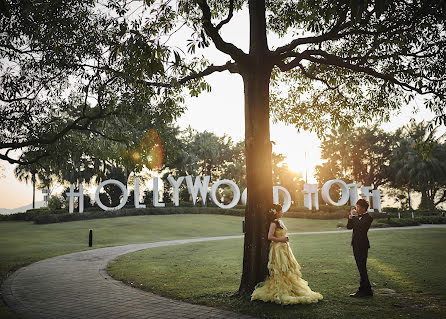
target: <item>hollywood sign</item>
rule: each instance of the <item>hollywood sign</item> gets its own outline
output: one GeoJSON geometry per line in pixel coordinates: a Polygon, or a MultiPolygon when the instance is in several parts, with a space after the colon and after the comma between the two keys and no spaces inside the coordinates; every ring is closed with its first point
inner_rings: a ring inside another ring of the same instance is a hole
{"type": "MultiPolygon", "coordinates": [[[[241,195],[239,187],[233,181],[225,179],[216,181],[209,190],[210,176],[204,176],[203,181],[197,176],[194,182],[191,176],[181,176],[176,180],[170,175],[167,180],[173,189],[173,202],[175,206],[179,206],[179,189],[184,180],[185,180],[189,192],[192,198],[193,206],[197,201],[198,194],[199,192],[204,206],[206,205],[207,193],[209,192],[213,203],[219,207],[225,209],[233,208],[242,198],[242,204],[246,206],[247,196],[247,189],[245,189],[241,195]],[[228,204],[224,204],[219,201],[216,196],[217,190],[221,185],[227,185],[232,189],[233,195],[232,201],[228,204]]],[[[110,179],[102,182],[97,188],[95,194],[95,200],[97,205],[103,210],[108,211],[119,210],[125,205],[128,199],[128,189],[124,184],[117,180],[110,179]],[[123,195],[120,204],[115,207],[107,207],[101,201],[99,195],[102,188],[110,184],[118,186],[121,190],[123,195]]],[[[349,200],[352,207],[358,199],[358,189],[361,184],[347,184],[341,180],[336,179],[328,181],[324,184],[321,191],[322,199],[327,203],[336,206],[344,206],[349,200]],[[328,193],[333,185],[338,185],[341,191],[341,195],[339,201],[334,201],[328,193]]],[[[318,188],[318,184],[305,184],[303,189],[304,197],[304,206],[311,210],[313,207],[319,211],[318,188]]],[[[367,199],[371,204],[369,211],[377,210],[381,213],[381,198],[379,190],[374,190],[369,186],[361,187],[361,197],[367,199]]],[[[70,183],[70,192],[66,193],[69,198],[69,212],[73,214],[74,208],[74,201],[75,197],[79,197],[79,212],[82,213],[84,209],[83,190],[83,185],[79,184],[79,192],[74,192],[74,186],[70,183]]],[[[291,196],[287,189],[281,186],[273,186],[273,203],[279,203],[279,190],[283,193],[284,200],[283,205],[283,211],[285,212],[291,207],[291,196]]],[[[165,203],[159,201],[159,177],[153,178],[153,207],[165,207],[165,203]]],[[[139,203],[139,179],[136,177],[134,188],[134,204],[135,208],[146,208],[146,205],[139,203]]]]}

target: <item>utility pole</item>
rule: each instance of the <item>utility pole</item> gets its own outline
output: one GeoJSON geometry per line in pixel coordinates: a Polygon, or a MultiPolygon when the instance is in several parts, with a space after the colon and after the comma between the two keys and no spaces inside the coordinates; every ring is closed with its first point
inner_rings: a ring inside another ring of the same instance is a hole
{"type": "Polygon", "coordinates": [[[307,160],[306,162],[307,157],[307,153],[305,151],[304,155],[305,153],[305,183],[308,184],[307,179],[307,172],[308,168],[307,167],[307,160]]]}

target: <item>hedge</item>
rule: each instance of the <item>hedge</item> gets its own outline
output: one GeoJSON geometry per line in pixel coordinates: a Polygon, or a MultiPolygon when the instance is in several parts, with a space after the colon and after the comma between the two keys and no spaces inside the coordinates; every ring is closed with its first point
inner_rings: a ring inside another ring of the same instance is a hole
{"type": "Polygon", "coordinates": [[[422,224],[446,224],[446,217],[440,216],[423,216],[421,217],[415,217],[415,220],[422,224]]]}
{"type": "Polygon", "coordinates": [[[35,217],[33,221],[37,224],[43,224],[63,222],[82,220],[91,219],[120,217],[127,216],[150,215],[160,215],[183,214],[214,214],[238,216],[244,216],[244,210],[236,209],[226,209],[202,207],[165,207],[163,208],[135,208],[123,209],[115,211],[89,211],[83,213],[47,214],[42,214],[35,217]]]}
{"type": "Polygon", "coordinates": [[[422,224],[446,224],[446,217],[440,216],[423,216],[419,217],[415,217],[414,219],[410,218],[397,218],[383,219],[376,221],[372,223],[372,227],[378,228],[381,227],[387,227],[392,226],[390,227],[412,226],[416,226],[422,224]]]}
{"type": "MultiPolygon", "coordinates": [[[[244,206],[238,205],[231,209],[223,209],[218,207],[188,206],[184,207],[140,208],[129,207],[116,211],[104,211],[95,207],[86,208],[84,213],[77,213],[69,214],[66,210],[62,210],[51,211],[47,208],[34,209],[29,210],[25,213],[21,213],[6,215],[0,215],[0,221],[13,220],[33,221],[38,224],[43,224],[100,218],[108,218],[124,216],[151,215],[176,214],[217,214],[237,216],[244,216],[244,206]]],[[[371,227],[406,226],[424,224],[446,224],[446,219],[438,212],[414,212],[415,220],[411,219],[411,214],[407,212],[403,214],[401,219],[397,218],[397,213],[389,213],[391,214],[373,212],[371,215],[375,220],[371,227]]],[[[346,219],[349,213],[348,206],[341,207],[329,206],[323,208],[331,207],[333,209],[327,210],[311,211],[305,208],[294,206],[284,216],[289,218],[328,219],[346,219]]]]}
{"type": "Polygon", "coordinates": [[[394,218],[389,219],[391,220],[383,219],[373,222],[371,226],[372,228],[393,227],[413,226],[417,226],[420,225],[420,222],[414,219],[408,218],[400,218],[402,219],[394,218]]]}

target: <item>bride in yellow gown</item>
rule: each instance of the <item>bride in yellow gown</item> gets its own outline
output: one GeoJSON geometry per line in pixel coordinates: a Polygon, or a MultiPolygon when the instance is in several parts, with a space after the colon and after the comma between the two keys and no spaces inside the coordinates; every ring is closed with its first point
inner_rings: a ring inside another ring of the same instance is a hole
{"type": "Polygon", "coordinates": [[[257,285],[251,297],[251,300],[261,300],[267,302],[273,302],[285,305],[303,303],[315,303],[324,298],[320,293],[312,291],[308,285],[308,282],[303,279],[300,271],[301,267],[296,260],[288,243],[287,229],[280,219],[283,215],[282,209],[281,205],[274,205],[270,211],[271,221],[268,238],[271,242],[270,247],[268,265],[269,275],[265,281],[257,285]]]}

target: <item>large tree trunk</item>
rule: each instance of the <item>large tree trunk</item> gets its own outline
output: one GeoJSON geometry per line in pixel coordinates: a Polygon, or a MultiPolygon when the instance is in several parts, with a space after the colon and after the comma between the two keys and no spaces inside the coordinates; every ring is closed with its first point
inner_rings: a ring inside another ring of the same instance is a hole
{"type": "Polygon", "coordinates": [[[271,155],[271,144],[269,130],[269,85],[272,65],[268,64],[266,35],[264,1],[249,1],[250,17],[250,64],[242,66],[241,72],[244,83],[245,105],[245,140],[248,196],[245,214],[245,232],[243,270],[239,291],[239,295],[250,295],[256,284],[264,280],[268,273],[267,265],[268,261],[269,243],[267,235],[269,225],[266,214],[272,204],[272,178],[271,155]]]}
{"type": "Polygon", "coordinates": [[[428,193],[428,207],[429,211],[433,211],[434,207],[434,200],[435,194],[434,190],[432,186],[429,186],[427,193],[428,193]]]}
{"type": "Polygon", "coordinates": [[[259,74],[254,72],[244,77],[245,95],[245,130],[246,152],[247,182],[248,194],[245,215],[245,233],[243,270],[239,293],[245,295],[250,294],[257,283],[265,279],[267,270],[269,243],[267,239],[267,233],[269,225],[265,215],[272,204],[272,179],[271,156],[271,145],[269,131],[269,105],[268,100],[269,74],[259,74]]]}

